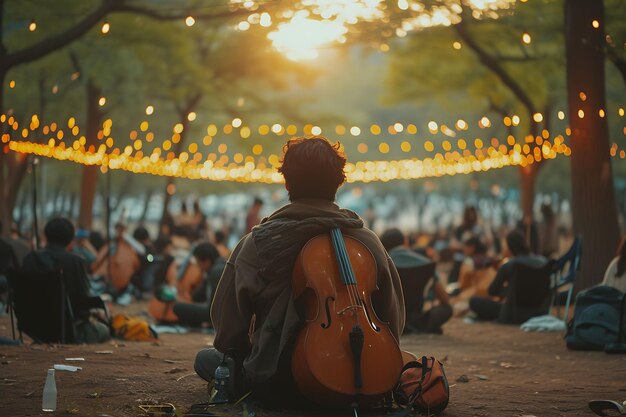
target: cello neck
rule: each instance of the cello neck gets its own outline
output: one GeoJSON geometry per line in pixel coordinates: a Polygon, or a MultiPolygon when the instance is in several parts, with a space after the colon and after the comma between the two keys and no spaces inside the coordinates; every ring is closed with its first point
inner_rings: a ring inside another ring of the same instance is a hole
{"type": "Polygon", "coordinates": [[[350,261],[341,230],[338,228],[333,228],[330,233],[332,244],[339,267],[340,274],[343,282],[346,285],[356,285],[356,278],[350,261]]]}

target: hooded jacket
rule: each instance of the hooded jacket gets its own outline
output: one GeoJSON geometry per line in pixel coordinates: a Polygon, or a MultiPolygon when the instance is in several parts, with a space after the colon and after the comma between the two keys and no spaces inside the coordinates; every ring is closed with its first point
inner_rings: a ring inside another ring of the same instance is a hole
{"type": "Polygon", "coordinates": [[[344,235],[354,237],[366,245],[374,256],[377,267],[377,283],[379,290],[372,294],[372,301],[375,312],[382,321],[388,322],[392,333],[398,341],[404,327],[405,310],[400,280],[396,268],[376,235],[363,226],[363,222],[356,213],[339,207],[330,201],[311,199],[302,199],[285,206],[266,218],[238,243],[229,259],[216,291],[211,310],[212,321],[216,332],[214,346],[220,351],[228,354],[243,362],[247,379],[254,383],[266,382],[278,372],[282,356],[290,355],[289,350],[303,322],[297,311],[291,291],[292,271],[296,259],[306,242],[319,234],[328,233],[332,227],[340,227],[344,235]]]}

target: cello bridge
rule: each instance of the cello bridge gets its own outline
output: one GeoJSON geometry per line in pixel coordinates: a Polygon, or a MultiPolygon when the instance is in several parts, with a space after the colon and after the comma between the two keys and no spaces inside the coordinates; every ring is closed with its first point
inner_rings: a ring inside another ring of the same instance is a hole
{"type": "Polygon", "coordinates": [[[362,307],[361,305],[351,305],[347,307],[346,307],[338,312],[337,314],[342,315],[346,313],[347,312],[351,312],[354,314],[356,314],[360,309],[361,311],[362,307]]]}

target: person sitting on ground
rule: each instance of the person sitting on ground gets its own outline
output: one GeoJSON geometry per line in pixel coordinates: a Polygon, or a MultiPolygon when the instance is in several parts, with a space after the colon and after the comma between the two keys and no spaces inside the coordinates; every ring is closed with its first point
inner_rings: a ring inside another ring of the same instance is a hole
{"type": "Polygon", "coordinates": [[[213,239],[216,247],[221,257],[227,259],[230,254],[230,249],[226,246],[227,236],[222,230],[215,231],[213,239]]]}
{"type": "Polygon", "coordinates": [[[130,285],[132,279],[139,270],[141,266],[141,259],[145,254],[145,248],[131,236],[126,233],[126,225],[120,222],[115,225],[115,236],[109,248],[108,244],[102,247],[98,254],[97,260],[92,263],[92,269],[94,277],[100,277],[104,278],[106,286],[106,290],[119,304],[129,304],[131,298],[130,294],[132,289],[130,285]]]}
{"type": "Polygon", "coordinates": [[[193,255],[202,272],[202,282],[194,291],[192,297],[193,303],[183,302],[176,302],[173,306],[173,311],[177,318],[180,324],[198,327],[211,324],[210,307],[213,301],[218,283],[226,265],[226,260],[220,256],[216,247],[210,243],[201,243],[193,250],[193,255]]]}
{"type": "Polygon", "coordinates": [[[473,206],[466,206],[463,213],[462,223],[455,229],[454,234],[455,239],[459,242],[465,242],[469,239],[475,237],[480,239],[483,235],[484,231],[480,224],[477,209],[473,206]]]}
{"type": "Polygon", "coordinates": [[[216,368],[223,360],[226,353],[234,386],[239,388],[244,380],[263,401],[283,406],[302,404],[291,373],[291,360],[296,336],[304,321],[291,291],[293,266],[304,245],[313,237],[329,233],[332,228],[340,228],[343,234],[357,239],[368,247],[376,261],[378,290],[373,294],[372,301],[374,312],[382,321],[388,323],[393,337],[398,341],[404,327],[405,313],[400,279],[396,269],[376,235],[364,226],[361,218],[355,212],[340,208],[334,203],[337,190],[346,180],[344,170],[346,161],[338,143],[333,145],[325,138],[317,136],[309,138],[292,138],[285,144],[281,167],[277,170],[283,175],[290,202],[266,218],[239,242],[229,259],[217,289],[211,309],[211,316],[215,331],[214,348],[203,350],[197,354],[194,367],[199,376],[210,382],[214,377],[216,368]],[[243,368],[243,372],[235,372],[235,363],[243,368]]]}
{"type": "MultiPolygon", "coordinates": [[[[405,327],[414,332],[422,332],[439,334],[443,334],[442,325],[452,317],[453,310],[449,302],[449,297],[438,277],[436,273],[423,288],[427,289],[427,293],[433,291],[435,297],[439,304],[426,311],[423,311],[424,299],[424,294],[411,294],[411,296],[419,298],[417,310],[407,315],[405,327]]],[[[381,237],[381,242],[389,254],[400,274],[402,277],[402,271],[426,265],[433,264],[432,260],[411,250],[407,243],[407,239],[399,229],[394,228],[386,231],[381,237]]],[[[405,293],[405,297],[410,296],[405,293]]]]}
{"type": "Polygon", "coordinates": [[[96,297],[90,297],[89,284],[85,263],[81,258],[71,252],[71,245],[74,239],[75,231],[74,227],[68,219],[60,217],[51,219],[45,226],[44,230],[47,246],[43,249],[29,253],[24,259],[23,272],[37,272],[62,270],[75,321],[76,334],[75,338],[77,343],[102,343],[110,339],[109,327],[103,323],[94,319],[89,311],[93,308],[102,307],[102,302],[96,297]]]}
{"type": "Polygon", "coordinates": [[[480,296],[475,296],[470,299],[470,308],[480,320],[494,320],[498,318],[500,314],[501,307],[507,296],[507,287],[515,272],[515,265],[520,264],[536,268],[541,268],[546,265],[547,259],[542,256],[532,254],[526,242],[524,235],[518,230],[513,230],[506,236],[506,247],[505,252],[510,260],[499,267],[495,278],[488,289],[488,297],[480,296]]]}
{"type": "Polygon", "coordinates": [[[260,212],[263,205],[263,200],[257,197],[255,197],[252,205],[249,209],[246,218],[246,233],[249,233],[253,227],[260,223],[261,219],[260,218],[260,212]]]}
{"type": "Polygon", "coordinates": [[[131,281],[134,286],[135,294],[136,298],[143,298],[145,294],[149,294],[153,287],[156,264],[154,263],[156,251],[148,230],[144,226],[140,225],[133,231],[133,239],[141,245],[143,249],[143,255],[139,256],[140,260],[140,268],[133,276],[131,281]]]}
{"type": "Polygon", "coordinates": [[[9,290],[8,284],[9,274],[16,272],[20,267],[13,249],[8,243],[1,239],[0,240],[0,316],[5,312],[5,306],[8,301],[9,290]]]}
{"type": "Polygon", "coordinates": [[[623,292],[626,292],[626,237],[625,235],[618,248],[617,255],[610,263],[606,270],[602,284],[605,285],[611,286],[618,289],[623,292]]]}
{"type": "Polygon", "coordinates": [[[495,275],[495,270],[492,266],[492,262],[491,258],[487,256],[487,246],[477,237],[471,237],[464,242],[463,247],[463,257],[458,272],[458,277],[455,283],[448,286],[448,290],[455,294],[454,301],[455,304],[461,301],[467,301],[472,295],[487,295],[487,289],[495,275]]]}
{"type": "Polygon", "coordinates": [[[164,323],[176,323],[199,327],[206,323],[210,323],[210,313],[209,308],[222,272],[225,266],[225,260],[219,256],[218,252],[214,245],[205,242],[196,246],[189,258],[180,266],[179,271],[172,271],[171,265],[166,273],[166,283],[155,288],[155,297],[149,302],[149,313],[157,320],[164,323]]]}
{"type": "Polygon", "coordinates": [[[82,229],[78,229],[76,232],[76,236],[75,241],[73,245],[73,253],[77,255],[82,258],[85,262],[88,270],[90,270],[93,263],[97,258],[97,250],[94,248],[89,239],[90,233],[88,230],[82,229]]]}

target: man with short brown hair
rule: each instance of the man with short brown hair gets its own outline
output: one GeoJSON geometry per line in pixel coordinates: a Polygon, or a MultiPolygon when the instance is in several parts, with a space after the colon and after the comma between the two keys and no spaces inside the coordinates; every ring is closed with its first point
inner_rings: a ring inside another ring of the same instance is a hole
{"type": "Polygon", "coordinates": [[[290,202],[266,218],[239,242],[228,261],[216,292],[211,311],[212,321],[216,331],[214,343],[215,349],[208,349],[198,353],[195,364],[196,372],[209,382],[225,353],[243,366],[246,381],[252,388],[263,392],[263,399],[271,401],[275,394],[277,401],[284,402],[297,396],[291,375],[291,357],[294,340],[303,322],[297,310],[291,291],[292,272],[295,260],[306,242],[317,235],[329,233],[332,228],[340,228],[343,234],[357,239],[370,249],[376,261],[378,290],[372,296],[374,311],[383,322],[388,322],[392,333],[398,339],[404,327],[404,306],[400,280],[392,262],[377,236],[363,225],[362,219],[352,211],[339,208],[334,202],[337,190],[345,180],[344,168],[346,161],[338,143],[332,144],[324,137],[292,138],[284,147],[284,154],[279,172],[284,176],[290,202]]]}

